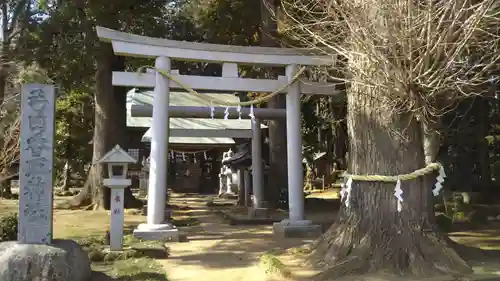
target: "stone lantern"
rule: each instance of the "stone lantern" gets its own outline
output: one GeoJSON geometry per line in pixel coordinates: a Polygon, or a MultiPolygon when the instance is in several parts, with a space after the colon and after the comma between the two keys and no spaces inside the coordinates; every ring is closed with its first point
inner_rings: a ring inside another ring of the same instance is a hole
{"type": "Polygon", "coordinates": [[[111,189],[111,194],[110,198],[111,202],[110,206],[110,251],[118,251],[122,250],[123,240],[124,208],[124,189],[131,185],[131,179],[127,178],[128,166],[130,164],[136,163],[136,159],[131,156],[118,145],[117,145],[96,162],[102,165],[106,164],[108,172],[108,177],[103,180],[103,184],[111,189]]]}

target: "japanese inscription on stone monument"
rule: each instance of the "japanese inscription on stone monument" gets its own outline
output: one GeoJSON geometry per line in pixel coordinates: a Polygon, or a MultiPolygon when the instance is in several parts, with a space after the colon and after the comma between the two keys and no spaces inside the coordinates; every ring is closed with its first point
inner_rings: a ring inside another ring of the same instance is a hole
{"type": "Polygon", "coordinates": [[[55,89],[53,85],[27,84],[22,86],[21,111],[20,148],[20,165],[19,176],[20,186],[18,239],[20,243],[50,244],[52,239],[52,217],[53,151],[55,96],[55,89]]]}

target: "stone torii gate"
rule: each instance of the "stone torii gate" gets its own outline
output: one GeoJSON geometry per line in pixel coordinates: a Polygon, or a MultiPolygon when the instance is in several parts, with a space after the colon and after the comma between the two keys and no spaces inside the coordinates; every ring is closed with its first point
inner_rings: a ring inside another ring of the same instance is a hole
{"type": "MultiPolygon", "coordinates": [[[[153,109],[136,106],[131,108],[132,116],[152,116],[152,131],[149,185],[148,191],[149,195],[147,223],[139,226],[134,233],[141,233],[142,238],[160,239],[164,237],[175,235],[171,225],[164,223],[164,215],[167,181],[168,146],[169,132],[167,120],[172,117],[208,118],[211,110],[207,107],[177,107],[169,105],[169,89],[183,89],[184,84],[195,90],[213,93],[252,92],[273,92],[292,82],[293,83],[281,91],[286,97],[286,111],[269,109],[254,109],[254,114],[257,121],[253,127],[252,144],[253,161],[252,165],[254,194],[257,199],[254,207],[258,208],[263,195],[263,172],[261,159],[260,126],[260,119],[286,118],[287,136],[289,207],[289,219],[274,225],[273,229],[275,233],[285,234],[291,231],[296,231],[304,233],[317,232],[320,228],[304,218],[301,115],[300,94],[317,95],[337,95],[333,85],[318,82],[293,80],[299,65],[310,66],[333,65],[336,59],[331,56],[313,56],[309,50],[284,48],[248,47],[177,41],[141,36],[117,31],[97,26],[97,33],[100,40],[111,43],[116,55],[139,57],[156,58],[155,67],[171,74],[180,84],[173,81],[159,73],[143,73],[113,72],[113,85],[135,87],[154,88],[153,109]],[[178,70],[171,70],[171,59],[183,61],[193,61],[222,63],[222,77],[179,75],[178,70]],[[240,78],[238,74],[238,64],[285,67],[286,75],[275,80],[240,78]]],[[[217,130],[216,137],[236,137],[231,131],[217,130]]],[[[249,112],[247,108],[242,108],[242,117],[247,117],[249,112]]],[[[224,110],[217,109],[216,118],[224,110]]]]}

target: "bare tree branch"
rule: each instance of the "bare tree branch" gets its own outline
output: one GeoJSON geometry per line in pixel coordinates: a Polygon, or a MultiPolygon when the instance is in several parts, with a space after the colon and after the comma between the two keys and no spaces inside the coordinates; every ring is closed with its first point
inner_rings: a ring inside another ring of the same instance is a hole
{"type": "Polygon", "coordinates": [[[283,9],[286,13],[288,22],[286,32],[303,45],[331,55],[341,56],[349,62],[344,69],[336,71],[343,74],[338,79],[347,81],[352,85],[359,84],[383,89],[384,97],[372,97],[387,100],[389,105],[406,112],[413,111],[422,120],[434,120],[454,107],[458,99],[469,96],[486,94],[489,86],[496,78],[497,65],[500,61],[500,36],[499,32],[500,16],[500,2],[493,0],[450,0],[426,0],[422,1],[404,0],[383,1],[379,0],[356,1],[336,0],[311,1],[303,0],[283,0],[283,9]]]}

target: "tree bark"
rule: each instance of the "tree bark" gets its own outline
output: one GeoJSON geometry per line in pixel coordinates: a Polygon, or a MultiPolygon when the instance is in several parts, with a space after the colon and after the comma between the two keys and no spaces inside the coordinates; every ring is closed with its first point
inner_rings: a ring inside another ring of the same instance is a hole
{"type": "MultiPolygon", "coordinates": [[[[9,27],[8,28],[9,24],[8,15],[4,13],[8,10],[8,5],[6,2],[1,4],[2,16],[1,15],[3,27],[2,34],[3,40],[0,45],[1,46],[0,57],[0,105],[4,102],[7,89],[7,81],[9,74],[9,63],[12,59],[10,56],[10,41],[11,41],[8,37],[10,36],[10,32],[8,31],[9,27]]],[[[17,20],[16,18],[11,20],[17,20]]]]}
{"type": "MultiPolygon", "coordinates": [[[[268,186],[265,189],[265,200],[270,208],[274,208],[278,207],[281,192],[287,189],[288,184],[287,179],[287,158],[286,125],[286,121],[282,120],[269,120],[268,124],[269,136],[270,166],[270,173],[274,177],[270,177],[268,186]]],[[[279,44],[276,40],[277,34],[277,23],[272,14],[277,15],[279,0],[261,0],[261,46],[270,47],[279,47],[279,44]]],[[[283,95],[277,95],[268,101],[267,107],[272,108],[286,108],[286,97],[283,95]]],[[[272,78],[273,73],[268,73],[267,78],[272,78]]],[[[287,196],[285,196],[284,200],[287,200],[287,196]]]]}
{"type": "Polygon", "coordinates": [[[12,185],[12,181],[17,173],[17,170],[10,165],[8,165],[0,171],[0,198],[11,199],[9,198],[14,198],[13,195],[11,187],[12,185]]]}
{"type": "Polygon", "coordinates": [[[12,198],[11,183],[12,181],[9,174],[2,171],[1,173],[0,171],[0,176],[1,180],[0,185],[0,198],[4,198],[7,199],[12,198]]]}
{"type": "MultiPolygon", "coordinates": [[[[99,55],[96,59],[97,68],[95,77],[96,87],[94,96],[95,112],[93,144],[93,151],[92,164],[97,161],[111,148],[106,136],[110,133],[113,128],[109,117],[114,116],[113,112],[113,89],[110,82],[111,70],[111,59],[113,55],[111,45],[102,43],[99,55]]],[[[57,207],[62,208],[75,208],[90,205],[94,210],[99,209],[110,209],[110,193],[108,189],[102,186],[103,172],[102,166],[93,164],[89,170],[85,184],[82,190],[75,197],[57,207]]]]}
{"type": "Polygon", "coordinates": [[[69,191],[69,184],[71,173],[70,165],[68,161],[66,161],[66,162],[63,169],[62,177],[61,190],[64,191],[69,191]]]}
{"type": "Polygon", "coordinates": [[[8,72],[8,66],[5,64],[0,62],[0,104],[2,104],[4,102],[5,98],[7,84],[8,72]]]}
{"type": "Polygon", "coordinates": [[[330,104],[330,109],[335,119],[336,123],[332,127],[333,143],[331,148],[333,152],[332,155],[334,159],[332,159],[337,165],[337,170],[345,170],[347,167],[346,155],[348,151],[347,150],[347,128],[345,120],[347,113],[345,104],[336,104],[332,101],[330,104]]]}
{"type": "MultiPolygon", "coordinates": [[[[110,148],[118,144],[125,149],[130,147],[130,143],[125,140],[131,139],[127,136],[126,107],[128,89],[124,87],[113,87],[113,112],[113,117],[110,125],[113,129],[112,133],[107,135],[111,147],[110,148]]],[[[124,204],[125,208],[141,208],[144,204],[132,194],[131,186],[124,189],[124,204]]],[[[125,71],[125,57],[112,55],[111,59],[111,71],[125,71]]],[[[109,85],[112,85],[112,77],[110,76],[105,78],[109,80],[109,85]]]]}
{"type": "MultiPolygon", "coordinates": [[[[318,277],[322,280],[333,279],[343,275],[365,273],[384,270],[396,274],[409,274],[426,277],[438,274],[455,274],[470,273],[471,269],[451,247],[448,239],[437,231],[434,222],[434,214],[432,208],[431,187],[435,180],[435,174],[402,182],[403,196],[404,200],[402,212],[397,212],[397,203],[394,193],[395,183],[389,183],[358,181],[353,182],[349,209],[342,206],[338,221],[314,244],[314,251],[310,258],[326,267],[318,277]]],[[[350,174],[367,174],[396,175],[410,172],[425,167],[422,128],[411,113],[399,113],[386,105],[391,103],[384,98],[384,94],[372,88],[357,84],[352,86],[348,93],[348,111],[349,161],[348,170],[350,174]]]]}
{"type": "Polygon", "coordinates": [[[480,108],[479,120],[478,124],[480,137],[478,141],[479,143],[478,147],[479,153],[479,163],[481,187],[480,191],[484,194],[491,194],[492,189],[491,173],[490,156],[490,152],[488,142],[486,138],[489,132],[491,124],[490,123],[490,117],[491,107],[488,98],[479,97],[480,108]]]}

